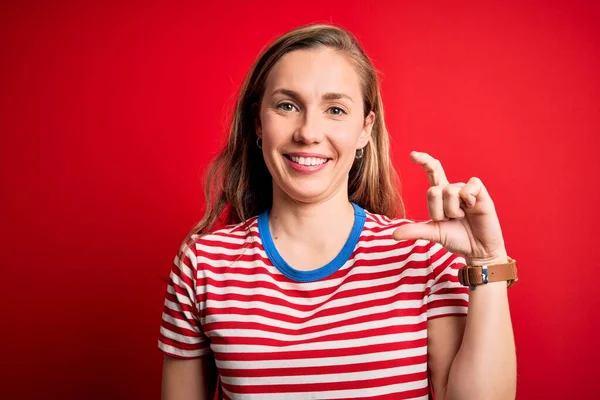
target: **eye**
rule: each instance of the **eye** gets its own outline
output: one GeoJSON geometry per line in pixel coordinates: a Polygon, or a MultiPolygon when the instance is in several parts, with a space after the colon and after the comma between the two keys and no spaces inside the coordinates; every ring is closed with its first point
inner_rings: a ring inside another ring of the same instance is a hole
{"type": "Polygon", "coordinates": [[[334,107],[329,108],[328,111],[330,111],[330,114],[337,116],[345,114],[347,114],[346,111],[339,107],[334,106],[334,107]]]}
{"type": "Polygon", "coordinates": [[[283,102],[279,104],[275,107],[277,108],[287,112],[291,112],[295,110],[293,109],[297,109],[297,107],[291,103],[287,102],[283,102]]]}

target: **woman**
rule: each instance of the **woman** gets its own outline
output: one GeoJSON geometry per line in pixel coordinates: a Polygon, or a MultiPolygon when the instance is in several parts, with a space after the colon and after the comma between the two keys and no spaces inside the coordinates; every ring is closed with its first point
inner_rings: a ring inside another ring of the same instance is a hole
{"type": "Polygon", "coordinates": [[[425,153],[411,152],[412,160],[424,168],[431,185],[428,194],[430,223],[416,223],[406,220],[391,161],[379,87],[374,67],[349,31],[330,25],[310,25],[293,30],[273,42],[255,62],[241,90],[227,145],[213,165],[207,184],[207,214],[184,243],[171,274],[159,344],[165,355],[163,371],[163,399],[208,399],[214,394],[218,374],[224,399],[384,399],[427,398],[432,390],[436,399],[506,399],[515,397],[516,359],[507,295],[507,275],[498,272],[509,263],[493,202],[479,178],[450,185],[439,162],[425,153]],[[490,271],[488,282],[470,292],[456,277],[463,266],[490,265],[465,273],[476,284],[474,271],[490,271]],[[223,214],[227,226],[216,226],[223,214]]]}

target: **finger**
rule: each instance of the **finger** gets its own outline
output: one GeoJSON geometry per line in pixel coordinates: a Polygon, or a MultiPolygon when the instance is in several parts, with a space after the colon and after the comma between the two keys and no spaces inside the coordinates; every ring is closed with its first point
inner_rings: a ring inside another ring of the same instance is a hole
{"type": "Polygon", "coordinates": [[[430,218],[434,221],[442,221],[446,219],[444,212],[443,197],[443,186],[433,186],[428,189],[427,193],[428,203],[428,207],[430,218]]]}
{"type": "Polygon", "coordinates": [[[413,151],[410,155],[413,161],[423,167],[427,173],[428,180],[431,186],[446,185],[449,183],[444,170],[442,166],[440,161],[434,158],[430,155],[426,153],[413,151]]]}
{"type": "Polygon", "coordinates": [[[480,179],[473,176],[461,190],[459,194],[461,198],[467,205],[469,210],[476,206],[476,202],[482,202],[485,200],[489,199],[489,195],[485,187],[480,179]]]}
{"type": "Polygon", "coordinates": [[[465,212],[461,207],[461,203],[460,199],[459,194],[461,190],[465,185],[464,183],[456,183],[448,185],[444,188],[442,192],[443,202],[443,207],[444,213],[447,218],[461,218],[465,217],[465,212]]]}
{"type": "Polygon", "coordinates": [[[472,209],[475,205],[477,201],[477,195],[480,190],[476,185],[471,183],[467,183],[466,185],[462,187],[458,195],[465,204],[467,209],[472,209]]]}
{"type": "Polygon", "coordinates": [[[393,232],[392,237],[396,240],[418,240],[420,239],[439,243],[441,242],[439,222],[427,222],[425,223],[408,223],[401,226],[393,232]]]}

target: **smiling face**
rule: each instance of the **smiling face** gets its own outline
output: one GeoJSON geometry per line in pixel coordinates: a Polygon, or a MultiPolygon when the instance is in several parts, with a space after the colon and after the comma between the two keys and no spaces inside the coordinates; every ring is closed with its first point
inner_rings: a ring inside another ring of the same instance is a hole
{"type": "Polygon", "coordinates": [[[357,150],[366,146],[369,140],[374,119],[373,111],[365,119],[360,81],[355,69],[344,55],[327,48],[310,50],[297,50],[286,54],[275,64],[268,77],[260,108],[260,126],[257,130],[258,136],[262,138],[263,157],[273,179],[274,203],[278,196],[286,196],[295,201],[306,203],[320,202],[337,195],[347,196],[348,175],[354,161],[357,150]]]}

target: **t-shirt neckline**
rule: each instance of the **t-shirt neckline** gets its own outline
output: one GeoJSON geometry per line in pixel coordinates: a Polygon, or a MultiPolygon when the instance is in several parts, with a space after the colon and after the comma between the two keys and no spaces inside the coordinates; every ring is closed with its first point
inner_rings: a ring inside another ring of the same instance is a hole
{"type": "Polygon", "coordinates": [[[284,275],[292,280],[300,282],[308,282],[317,281],[325,278],[331,275],[341,268],[349,259],[360,238],[361,233],[364,227],[366,216],[365,210],[355,203],[351,203],[354,209],[354,222],[349,237],[341,250],[336,257],[325,265],[316,269],[308,271],[297,270],[291,266],[286,262],[278,251],[273,241],[270,230],[268,221],[269,209],[265,211],[258,216],[258,228],[260,237],[267,256],[276,268],[284,275]]]}

